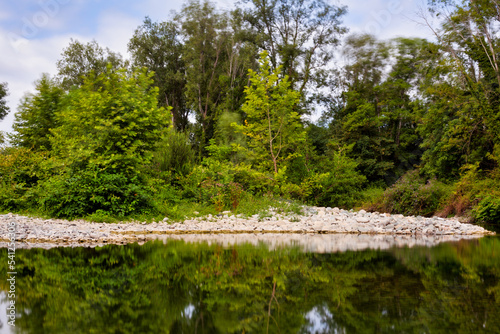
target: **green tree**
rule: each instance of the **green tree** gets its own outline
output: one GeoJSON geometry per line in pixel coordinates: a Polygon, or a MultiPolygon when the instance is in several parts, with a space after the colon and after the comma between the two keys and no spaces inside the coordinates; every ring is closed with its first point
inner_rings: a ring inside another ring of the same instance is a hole
{"type": "Polygon", "coordinates": [[[35,83],[36,94],[28,94],[23,97],[16,113],[13,128],[15,132],[10,136],[13,144],[21,147],[32,148],[35,150],[51,150],[51,144],[49,138],[52,129],[58,126],[55,114],[63,107],[65,94],[62,88],[47,74],[43,74],[40,80],[35,83]]]}
{"type": "Polygon", "coordinates": [[[500,139],[500,61],[498,57],[500,50],[498,5],[497,1],[489,0],[461,1],[429,1],[431,14],[440,16],[442,24],[440,29],[434,28],[424,16],[425,21],[435,34],[440,46],[440,61],[441,75],[427,86],[428,111],[422,113],[421,135],[427,138],[424,142],[426,150],[423,157],[424,169],[427,173],[445,177],[457,177],[460,167],[466,164],[479,163],[482,169],[490,170],[497,167],[497,162],[490,157],[500,139]]]}
{"type": "Polygon", "coordinates": [[[142,25],[137,28],[128,45],[129,52],[132,53],[133,65],[137,67],[145,67],[154,72],[154,84],[159,88],[158,101],[159,106],[163,107],[172,106],[172,120],[174,125],[177,130],[181,131],[186,129],[189,123],[188,119],[189,109],[186,104],[185,97],[186,76],[185,75],[186,68],[183,56],[183,45],[181,41],[182,36],[179,26],[174,21],[156,23],[151,21],[150,17],[146,17],[142,25]]]}
{"type": "Polygon", "coordinates": [[[334,48],[338,45],[340,36],[348,30],[341,26],[341,18],[346,12],[346,7],[335,6],[324,0],[246,0],[243,2],[249,4],[245,18],[250,25],[255,36],[255,41],[259,48],[268,51],[272,70],[276,70],[281,65],[282,75],[288,75],[292,88],[298,91],[304,96],[313,92],[315,88],[328,85],[328,74],[334,59],[334,48]]]}
{"type": "Polygon", "coordinates": [[[207,1],[201,2],[194,0],[187,3],[175,18],[181,24],[184,41],[184,51],[183,56],[186,66],[186,102],[195,115],[199,127],[196,132],[196,139],[199,155],[204,154],[204,148],[215,135],[215,125],[219,116],[223,112],[233,112],[238,111],[243,101],[243,89],[245,82],[247,69],[252,67],[252,49],[240,39],[241,22],[230,13],[217,10],[213,4],[207,1]]]}
{"type": "Polygon", "coordinates": [[[246,101],[241,110],[247,115],[243,125],[233,124],[236,128],[248,137],[248,152],[254,164],[258,165],[265,170],[272,170],[275,174],[280,170],[281,163],[299,154],[296,150],[298,144],[305,141],[306,133],[296,109],[300,99],[300,93],[293,90],[287,76],[281,79],[279,77],[281,67],[272,73],[267,53],[261,52],[259,72],[249,70],[250,85],[245,88],[246,101]]]}
{"type": "Polygon", "coordinates": [[[387,74],[385,70],[388,64],[390,53],[388,44],[377,40],[371,35],[352,35],[346,40],[346,44],[343,50],[343,55],[347,61],[342,73],[342,83],[343,93],[340,107],[334,115],[331,126],[336,146],[348,148],[347,154],[359,162],[359,168],[363,175],[367,176],[370,181],[379,180],[395,165],[390,159],[390,151],[386,149],[390,144],[382,134],[383,124],[382,112],[379,103],[381,98],[377,87],[381,84],[387,74]]]}
{"type": "Polygon", "coordinates": [[[105,170],[123,173],[129,175],[133,175],[137,173],[140,166],[148,162],[151,157],[151,152],[161,133],[169,124],[168,112],[157,106],[157,100],[158,88],[152,86],[152,74],[146,74],[144,70],[136,70],[129,74],[124,70],[113,71],[109,65],[108,70],[98,76],[87,77],[82,86],[70,93],[67,107],[59,111],[55,116],[60,125],[54,129],[51,139],[54,154],[61,159],[66,161],[66,166],[84,168],[88,165],[95,165],[105,170]]]}
{"type": "Polygon", "coordinates": [[[429,44],[426,40],[401,38],[389,41],[379,41],[369,35],[353,35],[348,38],[343,53],[348,62],[343,70],[341,99],[336,107],[331,125],[334,141],[337,146],[346,146],[348,156],[357,160],[361,172],[371,181],[384,181],[389,184],[419,163],[421,154],[420,144],[421,140],[416,130],[418,118],[415,110],[422,98],[420,83],[425,76],[420,72],[430,63],[426,54],[429,50],[429,44]]]}
{"type": "Polygon", "coordinates": [[[58,75],[61,85],[64,89],[68,90],[74,86],[81,86],[84,82],[85,78],[92,73],[99,75],[107,71],[108,63],[115,69],[128,66],[128,62],[123,60],[121,55],[112,51],[108,48],[104,49],[94,40],[86,44],[84,44],[76,40],[71,39],[70,45],[62,51],[62,58],[57,61],[58,75]]]}
{"type": "Polygon", "coordinates": [[[52,146],[51,159],[44,162],[45,169],[50,171],[49,176],[40,181],[32,191],[31,199],[38,208],[53,216],[70,218],[86,216],[90,214],[124,216],[140,212],[151,212],[154,208],[144,167],[150,163],[156,143],[169,125],[170,119],[169,112],[157,107],[158,87],[152,87],[152,74],[147,74],[145,69],[128,72],[124,69],[116,71],[109,64],[107,70],[98,76],[92,75],[86,77],[82,86],[70,91],[64,107],[57,111],[55,116],[58,126],[51,130],[50,142],[52,146]]]}
{"type": "Polygon", "coordinates": [[[224,46],[228,37],[225,33],[227,26],[227,17],[217,12],[215,6],[207,1],[201,3],[197,1],[189,1],[176,18],[180,21],[185,39],[185,47],[184,58],[187,65],[186,74],[187,78],[186,93],[187,103],[195,113],[201,132],[197,134],[198,150],[200,156],[209,139],[213,137],[216,117],[217,104],[221,101],[224,93],[220,87],[219,77],[224,71],[225,50],[224,46]]]}
{"type": "Polygon", "coordinates": [[[9,112],[9,108],[6,104],[6,103],[5,99],[8,94],[8,92],[7,83],[3,82],[5,83],[0,83],[0,122],[9,112]]]}

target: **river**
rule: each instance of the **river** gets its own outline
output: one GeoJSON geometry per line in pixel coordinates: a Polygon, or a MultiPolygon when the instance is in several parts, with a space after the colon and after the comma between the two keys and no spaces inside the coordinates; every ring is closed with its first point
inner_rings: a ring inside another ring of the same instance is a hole
{"type": "MultiPolygon", "coordinates": [[[[5,280],[0,281],[0,333],[500,333],[500,238],[495,236],[459,241],[436,240],[432,243],[393,241],[387,238],[378,243],[352,237],[341,248],[337,239],[327,240],[314,246],[297,238],[290,240],[246,240],[220,242],[207,239],[202,240],[155,240],[144,244],[114,245],[92,248],[37,248],[16,250],[16,311],[15,328],[8,325],[5,315],[9,300],[7,294],[10,284],[5,280]]],[[[8,272],[8,251],[3,247],[0,251],[0,267],[3,273],[8,272]]]]}

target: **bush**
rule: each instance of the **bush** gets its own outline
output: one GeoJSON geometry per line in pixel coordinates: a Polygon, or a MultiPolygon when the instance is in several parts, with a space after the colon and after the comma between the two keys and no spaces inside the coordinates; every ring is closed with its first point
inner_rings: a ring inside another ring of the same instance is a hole
{"type": "Polygon", "coordinates": [[[357,165],[354,161],[349,158],[342,153],[335,152],[331,158],[324,163],[324,171],[328,173],[327,177],[321,177],[320,187],[309,196],[309,201],[315,205],[347,208],[351,208],[361,201],[362,197],[362,190],[366,181],[365,177],[356,171],[357,165]]]}
{"type": "Polygon", "coordinates": [[[36,202],[43,211],[52,216],[64,218],[73,218],[96,214],[100,216],[110,215],[120,217],[143,212],[152,211],[153,207],[149,193],[138,179],[130,179],[122,174],[111,174],[94,167],[77,173],[68,172],[43,180],[33,191],[37,197],[36,202]]]}
{"type": "Polygon", "coordinates": [[[15,148],[9,147],[0,150],[0,210],[18,210],[25,209],[27,205],[27,195],[28,190],[37,185],[38,181],[46,176],[47,172],[41,164],[49,158],[47,152],[35,152],[26,148],[15,148]]]}
{"type": "Polygon", "coordinates": [[[167,134],[159,141],[153,154],[153,164],[160,172],[171,172],[175,174],[186,175],[192,170],[192,165],[194,161],[194,152],[191,147],[187,134],[170,130],[169,130],[167,134]]]}
{"type": "Polygon", "coordinates": [[[445,206],[440,215],[447,216],[452,214],[457,215],[467,215],[474,219],[478,212],[483,212],[479,206],[483,208],[490,207],[488,197],[495,198],[500,198],[500,169],[497,168],[489,172],[484,172],[480,170],[477,164],[462,166],[461,173],[461,177],[455,185],[453,191],[448,198],[445,206]],[[483,200],[484,202],[480,205],[483,200]]]}
{"type": "Polygon", "coordinates": [[[243,186],[239,183],[234,181],[234,167],[232,163],[225,161],[220,161],[213,158],[208,158],[203,161],[202,165],[198,166],[185,178],[180,181],[180,185],[182,189],[183,198],[190,199],[194,199],[199,203],[213,204],[217,212],[227,209],[234,210],[238,207],[244,192],[243,186]]]}
{"type": "Polygon", "coordinates": [[[500,224],[500,198],[496,198],[489,196],[479,202],[478,206],[473,210],[473,215],[476,221],[483,223],[489,223],[500,224]]]}
{"type": "Polygon", "coordinates": [[[391,187],[386,190],[379,202],[380,203],[374,207],[379,211],[391,213],[397,213],[407,215],[413,215],[430,216],[434,214],[442,207],[444,202],[451,193],[451,187],[434,179],[427,180],[419,175],[418,170],[414,170],[406,173],[391,187]]]}

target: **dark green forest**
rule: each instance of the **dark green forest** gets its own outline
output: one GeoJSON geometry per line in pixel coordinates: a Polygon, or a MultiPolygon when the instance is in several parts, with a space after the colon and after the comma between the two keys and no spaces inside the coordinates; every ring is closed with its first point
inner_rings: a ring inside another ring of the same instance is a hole
{"type": "MultiPolygon", "coordinates": [[[[167,217],[177,219],[196,214],[216,213],[226,210],[242,213],[259,211],[271,206],[289,208],[291,203],[348,208],[412,215],[464,216],[472,222],[500,222],[500,6],[496,0],[428,0],[427,15],[419,18],[435,36],[435,41],[403,37],[385,41],[371,35],[349,34],[349,28],[341,22],[349,7],[333,5],[328,0],[243,0],[227,11],[216,7],[213,3],[190,0],[180,10],[159,23],[146,17],[129,40],[127,58],[93,41],[85,44],[75,39],[62,51],[54,77],[43,73],[35,84],[35,92],[24,95],[15,114],[14,132],[7,135],[0,150],[0,211],[105,221],[167,217]]],[[[9,112],[5,102],[8,97],[7,82],[0,84],[0,120],[9,112]]]]}

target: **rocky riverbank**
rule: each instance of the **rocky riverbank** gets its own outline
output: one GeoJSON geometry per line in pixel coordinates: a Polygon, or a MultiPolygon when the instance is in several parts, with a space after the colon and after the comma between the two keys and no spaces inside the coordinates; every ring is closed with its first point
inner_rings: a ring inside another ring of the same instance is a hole
{"type": "Polygon", "coordinates": [[[266,215],[256,215],[248,217],[235,216],[228,212],[215,216],[210,215],[186,220],[181,223],[170,223],[167,218],[160,222],[145,223],[133,222],[112,224],[91,222],[79,220],[71,221],[55,219],[43,219],[10,214],[0,216],[0,247],[5,247],[9,239],[9,225],[15,225],[16,233],[16,242],[19,247],[30,247],[34,244],[46,244],[62,246],[94,246],[108,244],[124,244],[132,242],[143,242],[155,239],[162,235],[173,235],[194,234],[198,235],[217,234],[323,234],[349,234],[415,236],[429,236],[434,237],[453,236],[455,240],[463,236],[474,236],[478,237],[495,233],[474,225],[461,223],[454,219],[414,217],[366,212],[362,210],[358,212],[348,211],[336,208],[305,207],[302,215],[282,214],[271,211],[266,215]]]}

